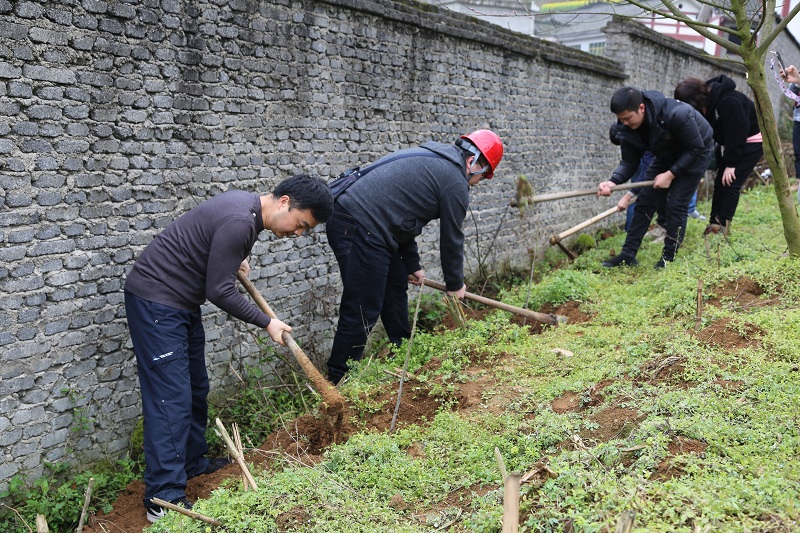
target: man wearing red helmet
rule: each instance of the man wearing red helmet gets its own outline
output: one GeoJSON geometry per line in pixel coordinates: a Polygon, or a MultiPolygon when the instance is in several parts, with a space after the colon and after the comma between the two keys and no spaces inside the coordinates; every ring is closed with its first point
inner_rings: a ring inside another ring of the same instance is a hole
{"type": "Polygon", "coordinates": [[[348,370],[347,359],[360,360],[369,333],[380,316],[390,342],[398,345],[409,335],[407,284],[421,285],[424,275],[415,239],[430,220],[439,219],[441,264],[448,293],[463,299],[466,289],[463,277],[463,224],[469,203],[469,188],[484,179],[491,179],[503,155],[503,145],[498,135],[489,130],[478,130],[460,137],[454,144],[429,142],[388,155],[360,171],[363,176],[353,183],[336,201],[333,214],[326,226],[327,237],[338,261],[343,284],[338,325],[328,365],[328,379],[336,384],[348,370]]]}

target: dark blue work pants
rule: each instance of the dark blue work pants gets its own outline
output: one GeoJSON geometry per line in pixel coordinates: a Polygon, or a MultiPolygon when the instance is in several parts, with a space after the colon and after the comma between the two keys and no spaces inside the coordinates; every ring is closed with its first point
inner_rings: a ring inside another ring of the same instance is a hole
{"type": "Polygon", "coordinates": [[[146,300],[126,291],[125,296],[126,315],[137,361],[137,370],[142,393],[142,406],[144,422],[145,482],[144,504],[151,505],[150,498],[156,497],[169,501],[184,497],[187,478],[203,473],[209,462],[205,456],[208,451],[205,435],[208,412],[207,399],[209,384],[204,355],[205,336],[200,310],[189,312],[146,300]]]}
{"type": "Polygon", "coordinates": [[[347,359],[361,360],[368,335],[380,317],[390,342],[397,344],[410,337],[410,328],[408,316],[407,271],[399,253],[391,251],[381,239],[365,230],[346,210],[336,203],[332,218],[325,224],[328,240],[338,262],[343,285],[337,330],[334,339],[331,355],[328,361],[328,379],[336,384],[348,370],[347,359]]]}

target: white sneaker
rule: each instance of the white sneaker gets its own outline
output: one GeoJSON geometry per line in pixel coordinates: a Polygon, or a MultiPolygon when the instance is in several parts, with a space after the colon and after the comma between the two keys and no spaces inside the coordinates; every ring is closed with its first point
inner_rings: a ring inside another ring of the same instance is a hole
{"type": "Polygon", "coordinates": [[[703,221],[707,220],[707,218],[701,214],[695,208],[695,210],[689,213],[688,214],[689,217],[703,221]]]}
{"type": "MultiPolygon", "coordinates": [[[[149,522],[154,523],[165,516],[168,510],[169,509],[154,504],[146,508],[146,517],[149,522]]],[[[170,503],[182,506],[187,509],[192,509],[192,505],[185,496],[178,499],[169,501],[170,503]]]]}

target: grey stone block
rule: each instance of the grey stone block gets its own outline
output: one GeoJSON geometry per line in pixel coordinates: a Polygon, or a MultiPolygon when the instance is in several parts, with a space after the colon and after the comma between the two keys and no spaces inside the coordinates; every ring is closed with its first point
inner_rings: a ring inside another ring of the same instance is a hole
{"type": "Polygon", "coordinates": [[[26,64],[23,68],[23,75],[34,80],[39,80],[65,84],[74,84],[76,81],[76,76],[71,70],[46,67],[38,65],[30,65],[26,64]]]}

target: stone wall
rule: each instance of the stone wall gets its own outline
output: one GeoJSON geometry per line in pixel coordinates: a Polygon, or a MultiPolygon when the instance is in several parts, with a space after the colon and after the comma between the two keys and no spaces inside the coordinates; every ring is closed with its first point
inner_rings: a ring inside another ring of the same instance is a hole
{"type": "MultiPolygon", "coordinates": [[[[495,179],[476,186],[466,224],[468,270],[474,270],[479,260],[527,262],[529,250],[544,251],[548,237],[613,205],[590,197],[539,205],[521,214],[509,207],[518,176],[528,176],[536,193],[590,187],[607,176],[618,160],[618,150],[607,141],[608,101],[614,89],[633,80],[657,88],[668,88],[684,69],[717,67],[646,35],[627,36],[624,22],[615,22],[608,47],[613,59],[599,58],[427,5],[379,0],[231,1],[189,0],[0,0],[0,433],[0,489],[13,474],[40,475],[43,461],[88,461],[123,453],[140,411],[134,360],[124,318],[122,286],[136,255],[170,221],[203,200],[231,187],[267,193],[280,179],[302,171],[327,177],[395,150],[430,140],[453,141],[459,134],[483,127],[495,129],[506,142],[506,154],[495,179]],[[671,61],[672,69],[653,68],[651,78],[621,50],[634,41],[638,58],[671,61]]],[[[252,253],[252,279],[279,315],[295,327],[295,336],[315,362],[323,364],[336,320],[338,273],[323,231],[317,229],[304,238],[278,240],[264,234],[252,253]]],[[[253,339],[255,330],[206,305],[204,311],[212,389],[221,390],[252,364],[276,365],[277,358],[261,354],[253,339]]],[[[424,266],[438,277],[437,226],[432,223],[420,240],[424,266]]]]}

